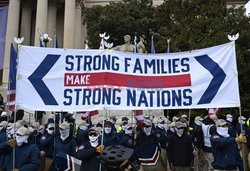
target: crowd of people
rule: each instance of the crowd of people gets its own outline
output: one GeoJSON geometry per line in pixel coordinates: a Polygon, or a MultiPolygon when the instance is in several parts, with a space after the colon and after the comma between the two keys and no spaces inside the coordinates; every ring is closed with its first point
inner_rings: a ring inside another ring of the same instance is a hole
{"type": "Polygon", "coordinates": [[[48,119],[47,123],[43,125],[38,122],[28,123],[20,117],[14,124],[6,112],[2,110],[0,120],[0,170],[30,171],[43,170],[66,170],[68,166],[69,155],[81,161],[80,171],[98,171],[99,169],[111,171],[114,170],[133,171],[137,170],[150,171],[162,171],[166,170],[177,171],[183,171],[238,170],[242,171],[249,169],[248,161],[249,137],[249,119],[243,116],[238,118],[237,126],[234,124],[232,115],[228,113],[224,119],[219,118],[215,115],[209,115],[205,117],[196,116],[193,124],[189,123],[187,115],[175,116],[170,121],[166,118],[159,118],[156,120],[151,116],[145,114],[143,123],[133,125],[127,117],[122,117],[120,125],[116,124],[116,117],[112,116],[104,121],[93,125],[89,117],[81,121],[76,125],[72,114],[66,114],[61,121],[59,113],[54,113],[55,117],[48,119]]]}

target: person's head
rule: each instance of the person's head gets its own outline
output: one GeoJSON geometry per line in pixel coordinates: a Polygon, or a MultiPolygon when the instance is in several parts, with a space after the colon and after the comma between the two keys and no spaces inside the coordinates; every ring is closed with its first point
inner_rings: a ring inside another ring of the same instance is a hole
{"type": "Polygon", "coordinates": [[[85,121],[81,121],[79,124],[79,129],[83,131],[86,131],[88,128],[89,124],[85,121]]]}
{"type": "Polygon", "coordinates": [[[233,122],[233,116],[231,114],[227,114],[226,116],[226,120],[230,122],[233,122]]]}
{"type": "Polygon", "coordinates": [[[62,122],[64,123],[60,124],[59,128],[60,134],[61,139],[66,140],[64,139],[68,138],[70,131],[70,127],[68,122],[62,122]]]}
{"type": "Polygon", "coordinates": [[[169,129],[170,131],[175,132],[175,122],[171,122],[169,125],[169,129]]]}
{"type": "Polygon", "coordinates": [[[188,117],[188,116],[184,114],[182,116],[181,114],[181,119],[186,119],[187,121],[188,117]]]}
{"type": "Polygon", "coordinates": [[[179,121],[178,120],[175,124],[175,130],[176,134],[180,137],[183,135],[185,127],[185,124],[179,121]]]}
{"type": "Polygon", "coordinates": [[[172,122],[176,122],[179,121],[180,118],[176,116],[175,115],[172,119],[172,122]]]}
{"type": "Polygon", "coordinates": [[[148,136],[151,135],[152,128],[152,124],[151,120],[147,119],[145,119],[143,125],[143,129],[144,133],[148,136]]]}
{"type": "Polygon", "coordinates": [[[0,120],[3,121],[7,121],[8,119],[8,117],[7,112],[3,111],[1,114],[1,119],[0,120]]]}
{"type": "Polygon", "coordinates": [[[106,121],[104,125],[104,131],[106,134],[110,134],[112,130],[112,123],[110,121],[106,121]]]}
{"type": "Polygon", "coordinates": [[[5,131],[8,125],[8,122],[6,121],[2,121],[0,124],[0,132],[3,131],[5,131]]]}
{"type": "Polygon", "coordinates": [[[157,121],[157,127],[161,129],[165,129],[164,128],[165,121],[161,118],[160,117],[157,121]]]}
{"type": "Polygon", "coordinates": [[[196,116],[194,121],[196,125],[197,125],[201,126],[203,121],[203,118],[200,116],[196,116]]]}
{"type": "Polygon", "coordinates": [[[20,146],[24,143],[28,143],[28,139],[30,132],[28,129],[29,128],[22,127],[17,130],[15,138],[17,143],[17,146],[20,146]]]}
{"type": "Polygon", "coordinates": [[[244,116],[240,116],[238,119],[238,122],[241,124],[245,124],[246,122],[246,118],[244,116]]]}
{"type": "Polygon", "coordinates": [[[98,143],[98,139],[100,134],[100,128],[98,127],[93,127],[91,128],[90,128],[88,133],[90,142],[91,143],[93,144],[94,142],[97,146],[98,143]]]}
{"type": "Polygon", "coordinates": [[[115,124],[117,120],[116,116],[112,116],[111,115],[110,120],[112,123],[113,124],[115,124]]]}
{"type": "Polygon", "coordinates": [[[40,126],[41,125],[37,122],[33,122],[31,125],[31,130],[32,132],[38,130],[38,129],[40,126]]]}
{"type": "Polygon", "coordinates": [[[132,135],[133,129],[132,125],[131,124],[127,124],[127,125],[124,131],[126,132],[124,133],[130,136],[132,135]]]}
{"type": "Polygon", "coordinates": [[[50,123],[47,128],[48,135],[49,133],[50,135],[54,134],[55,127],[54,123],[50,123]]]}
{"type": "Polygon", "coordinates": [[[131,41],[131,39],[130,35],[125,35],[124,38],[124,42],[126,43],[131,41]]]}
{"type": "Polygon", "coordinates": [[[216,130],[218,134],[224,137],[229,137],[228,130],[228,125],[226,121],[222,119],[219,119],[216,123],[216,130]]]}

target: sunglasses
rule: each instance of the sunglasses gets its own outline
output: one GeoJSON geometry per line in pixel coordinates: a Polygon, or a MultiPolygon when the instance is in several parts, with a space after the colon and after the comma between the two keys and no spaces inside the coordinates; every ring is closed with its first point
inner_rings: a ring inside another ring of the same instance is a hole
{"type": "Polygon", "coordinates": [[[94,132],[90,133],[89,132],[89,136],[95,136],[93,137],[98,136],[98,134],[94,132]]]}
{"type": "Polygon", "coordinates": [[[22,136],[24,135],[16,134],[16,136],[22,136]]]}
{"type": "Polygon", "coordinates": [[[227,128],[228,127],[226,123],[225,125],[217,126],[220,127],[227,128]]]}
{"type": "Polygon", "coordinates": [[[52,128],[49,128],[49,130],[54,130],[54,127],[50,127],[52,128]]]}
{"type": "Polygon", "coordinates": [[[146,125],[143,126],[146,128],[148,128],[152,126],[146,125]]]}
{"type": "Polygon", "coordinates": [[[186,127],[181,127],[179,128],[175,128],[178,129],[184,129],[186,127]]]}

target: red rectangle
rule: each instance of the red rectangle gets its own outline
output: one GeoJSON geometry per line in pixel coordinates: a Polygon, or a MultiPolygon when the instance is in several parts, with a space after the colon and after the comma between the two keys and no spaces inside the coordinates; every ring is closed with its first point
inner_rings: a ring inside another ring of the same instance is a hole
{"type": "Polygon", "coordinates": [[[103,72],[101,73],[90,73],[86,74],[80,73],[65,73],[64,82],[64,86],[100,86],[105,85],[123,87],[144,88],[161,88],[182,87],[191,86],[191,79],[190,74],[177,75],[169,76],[146,76],[128,75],[115,73],[103,72]],[[86,78],[87,77],[89,77],[85,80],[82,80],[86,78]]]}

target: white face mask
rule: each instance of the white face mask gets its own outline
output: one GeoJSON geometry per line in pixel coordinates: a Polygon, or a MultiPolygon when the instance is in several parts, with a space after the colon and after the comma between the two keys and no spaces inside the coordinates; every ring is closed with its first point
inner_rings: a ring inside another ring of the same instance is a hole
{"type": "Polygon", "coordinates": [[[233,120],[234,119],[230,117],[226,119],[227,121],[232,122],[233,120]]]}
{"type": "Polygon", "coordinates": [[[111,128],[109,127],[105,127],[104,130],[106,134],[112,133],[111,132],[111,128]]]}
{"type": "Polygon", "coordinates": [[[175,128],[176,134],[180,137],[183,135],[184,131],[184,129],[179,129],[175,128]]]}
{"type": "Polygon", "coordinates": [[[228,127],[224,128],[226,127],[217,127],[216,130],[217,128],[217,133],[222,136],[225,137],[229,137],[228,131],[228,127]]]}
{"type": "Polygon", "coordinates": [[[164,129],[164,125],[160,123],[158,123],[157,126],[158,128],[163,129],[164,129]]]}
{"type": "Polygon", "coordinates": [[[88,129],[88,127],[86,126],[81,126],[78,128],[84,131],[88,129]]]}
{"type": "Polygon", "coordinates": [[[197,125],[201,126],[202,124],[202,122],[198,120],[194,121],[196,125],[197,125]]]}
{"type": "Polygon", "coordinates": [[[71,130],[68,129],[60,131],[60,135],[62,136],[60,136],[62,140],[65,140],[69,135],[69,131],[71,130]]]}
{"type": "Polygon", "coordinates": [[[23,143],[27,143],[28,141],[28,136],[16,136],[16,138],[17,146],[21,146],[23,143]]]}
{"type": "Polygon", "coordinates": [[[92,147],[96,147],[98,145],[98,141],[99,135],[97,136],[89,136],[90,143],[92,147]]]}
{"type": "Polygon", "coordinates": [[[170,129],[170,131],[175,132],[175,130],[172,126],[170,129]]]}
{"type": "Polygon", "coordinates": [[[244,125],[245,124],[245,120],[241,120],[240,123],[244,125]]]}
{"type": "Polygon", "coordinates": [[[147,136],[151,135],[151,133],[152,127],[144,127],[143,129],[145,133],[147,136]]]}
{"type": "Polygon", "coordinates": [[[127,127],[127,125],[122,125],[122,129],[125,130],[127,127]]]}
{"type": "Polygon", "coordinates": [[[50,135],[54,133],[54,130],[48,130],[50,129],[47,130],[48,134],[50,134],[50,135]]]}
{"type": "Polygon", "coordinates": [[[130,135],[132,135],[132,129],[128,130],[129,129],[125,129],[125,134],[130,135]]]}

